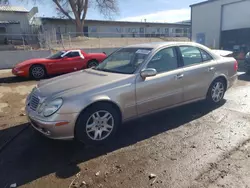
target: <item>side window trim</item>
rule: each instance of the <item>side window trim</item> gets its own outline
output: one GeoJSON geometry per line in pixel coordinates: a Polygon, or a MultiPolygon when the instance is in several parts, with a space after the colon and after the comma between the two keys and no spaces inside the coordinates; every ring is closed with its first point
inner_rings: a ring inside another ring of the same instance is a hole
{"type": "Polygon", "coordinates": [[[182,66],[180,56],[178,49],[178,47],[177,46],[173,46],[174,49],[177,57],[177,67],[178,65],[177,69],[181,68],[182,67],[181,64],[182,66]]]}
{"type": "Polygon", "coordinates": [[[201,50],[200,48],[196,47],[198,50],[200,54],[202,62],[201,63],[205,62],[204,61],[201,50]]]}
{"type": "Polygon", "coordinates": [[[177,54],[178,60],[178,64],[179,68],[180,68],[184,67],[184,63],[181,51],[180,50],[179,46],[177,46],[175,47],[177,54]]]}

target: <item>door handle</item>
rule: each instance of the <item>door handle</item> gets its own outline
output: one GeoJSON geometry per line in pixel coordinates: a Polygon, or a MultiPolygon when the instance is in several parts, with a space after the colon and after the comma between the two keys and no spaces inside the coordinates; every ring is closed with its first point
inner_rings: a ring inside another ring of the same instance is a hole
{"type": "Polygon", "coordinates": [[[184,74],[177,74],[175,77],[176,80],[181,79],[184,77],[184,74]]]}
{"type": "Polygon", "coordinates": [[[215,67],[209,67],[207,71],[210,72],[215,70],[215,67]]]}

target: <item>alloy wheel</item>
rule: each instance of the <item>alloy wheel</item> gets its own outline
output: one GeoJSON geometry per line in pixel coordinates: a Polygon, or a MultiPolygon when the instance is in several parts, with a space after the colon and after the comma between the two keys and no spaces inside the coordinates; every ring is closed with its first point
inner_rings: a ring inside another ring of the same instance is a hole
{"type": "Polygon", "coordinates": [[[103,140],[108,137],[111,133],[114,127],[114,118],[110,112],[103,110],[99,110],[101,111],[94,112],[88,119],[86,125],[86,132],[89,138],[95,141],[98,141],[103,140]]]}
{"type": "Polygon", "coordinates": [[[216,81],[218,82],[215,82],[212,88],[211,92],[212,100],[216,103],[217,103],[223,98],[225,90],[224,85],[222,82],[216,81]]]}
{"type": "Polygon", "coordinates": [[[88,68],[96,67],[98,64],[97,62],[93,61],[88,64],[88,68]]]}
{"type": "Polygon", "coordinates": [[[37,66],[33,68],[32,68],[31,72],[33,77],[36,78],[42,78],[43,77],[45,73],[43,67],[37,66]]]}

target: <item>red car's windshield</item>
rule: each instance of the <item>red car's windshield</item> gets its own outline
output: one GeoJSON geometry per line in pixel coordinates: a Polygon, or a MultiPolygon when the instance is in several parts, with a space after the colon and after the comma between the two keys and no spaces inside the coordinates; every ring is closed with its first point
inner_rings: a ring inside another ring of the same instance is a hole
{"type": "Polygon", "coordinates": [[[60,59],[61,57],[65,52],[66,51],[60,51],[52,55],[47,57],[47,59],[60,59]]]}

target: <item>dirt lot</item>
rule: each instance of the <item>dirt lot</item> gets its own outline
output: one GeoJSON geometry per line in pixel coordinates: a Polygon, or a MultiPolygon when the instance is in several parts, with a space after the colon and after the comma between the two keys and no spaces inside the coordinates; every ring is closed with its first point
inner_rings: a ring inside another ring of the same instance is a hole
{"type": "Polygon", "coordinates": [[[0,78],[0,188],[8,187],[15,182],[19,187],[42,188],[51,187],[55,188],[82,187],[102,187],[106,188],[125,187],[143,188],[148,187],[178,187],[191,187],[195,188],[210,187],[230,187],[245,188],[250,187],[250,87],[250,77],[244,74],[240,74],[238,83],[226,93],[224,104],[214,108],[210,108],[201,102],[170,110],[125,124],[120,130],[114,143],[105,147],[87,147],[74,141],[58,141],[50,140],[41,136],[32,129],[27,122],[24,112],[24,100],[27,94],[37,82],[33,81],[10,77],[9,71],[0,71],[0,78]],[[149,177],[153,173],[156,177],[149,177]]]}

